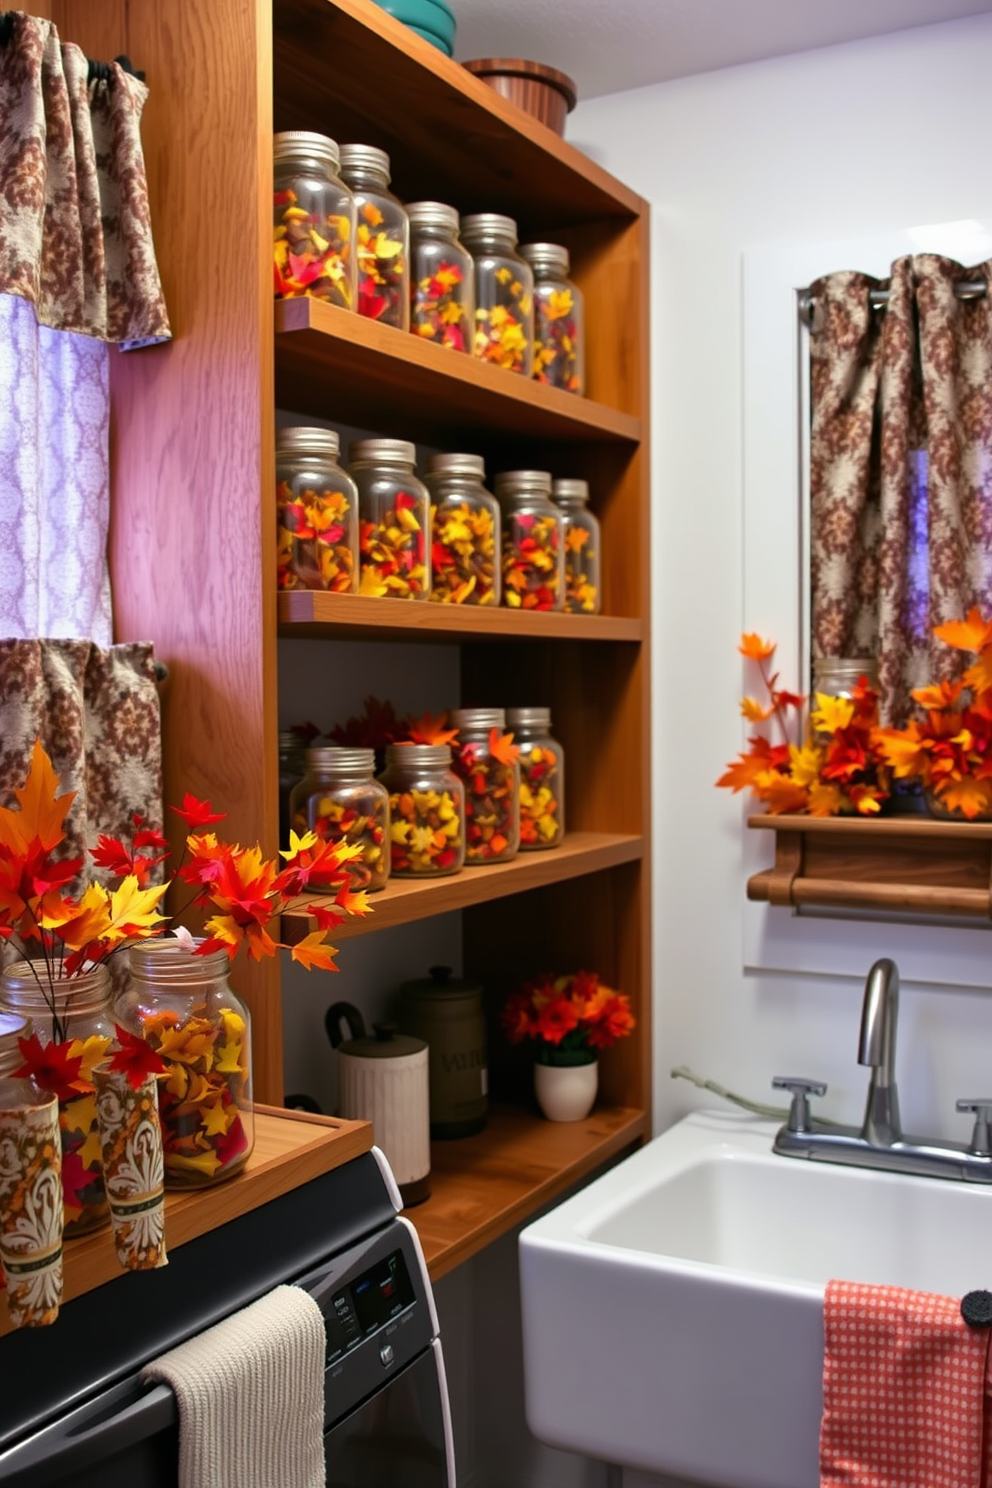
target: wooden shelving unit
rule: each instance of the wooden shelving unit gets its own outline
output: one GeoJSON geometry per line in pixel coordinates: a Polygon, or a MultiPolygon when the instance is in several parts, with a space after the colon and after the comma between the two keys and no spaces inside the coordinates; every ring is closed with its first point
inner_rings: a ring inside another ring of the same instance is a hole
{"type": "Polygon", "coordinates": [[[818,818],[799,815],[752,815],[747,822],[750,828],[775,832],[775,866],[751,877],[746,888],[749,899],[783,905],[883,910],[992,919],[992,823],[946,822],[918,816],[871,819],[847,817],[818,818]]]}
{"type": "MultiPolygon", "coordinates": [[[[209,5],[135,6],[123,0],[50,0],[59,30],[97,58],[127,52],[147,74],[151,92],[142,121],[156,246],[175,336],[172,345],[112,358],[114,511],[111,555],[117,639],[152,639],[171,672],[164,719],[166,798],[191,790],[227,813],[230,836],[277,850],[277,640],[299,637],[394,644],[399,667],[409,640],[459,646],[462,703],[548,704],[566,753],[567,838],[561,849],[429,884],[390,884],[368,922],[345,930],[365,934],[456,909],[463,912],[464,971],[484,983],[491,1020],[492,1091],[517,1107],[497,1107],[484,1136],[438,1149],[434,1198],[413,1213],[437,1275],[650,1130],[649,701],[648,204],[367,0],[215,0],[209,5]],[[276,592],[274,462],[275,408],[484,456],[489,472],[526,465],[588,479],[603,532],[603,615],[593,617],[450,611],[441,606],[276,592]],[[400,199],[442,199],[462,211],[501,211],[518,219],[522,241],[563,241],[587,301],[588,397],[568,396],[311,301],[273,306],[271,272],[272,132],[301,127],[386,148],[400,199]],[[631,995],[639,1026],[600,1061],[600,1102],[589,1121],[561,1132],[531,1110],[495,1026],[498,1007],[510,982],[546,966],[591,966],[631,995]]],[[[278,1105],[284,1092],[279,963],[239,964],[238,987],[252,1007],[256,1095],[278,1105]]],[[[302,933],[304,912],[286,920],[287,936],[302,933]]]]}

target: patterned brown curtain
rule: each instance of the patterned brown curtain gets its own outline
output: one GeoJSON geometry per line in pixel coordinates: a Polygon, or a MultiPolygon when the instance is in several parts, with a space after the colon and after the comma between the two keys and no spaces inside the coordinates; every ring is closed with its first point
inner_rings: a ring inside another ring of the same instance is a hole
{"type": "MultiPolygon", "coordinates": [[[[152,649],[149,643],[118,645],[105,650],[81,640],[4,640],[0,642],[0,805],[15,806],[14,789],[24,784],[35,738],[40,738],[61,780],[61,791],[74,790],[78,793],[66,820],[66,856],[84,855],[103,833],[130,842],[135,812],[143,817],[147,827],[163,830],[160,711],[152,649]]],[[[89,882],[100,874],[91,863],[82,878],[89,882]]]]}
{"type": "Polygon", "coordinates": [[[910,689],[961,670],[962,657],[933,639],[932,626],[965,614],[973,604],[992,614],[992,300],[988,293],[992,262],[969,269],[941,256],[925,254],[896,260],[887,281],[848,271],[827,275],[812,285],[811,582],[813,657],[877,657],[884,722],[902,723],[913,708],[910,689]],[[986,294],[962,299],[954,292],[957,283],[984,283],[986,294]],[[870,291],[889,290],[888,304],[872,308],[870,291]]]}
{"type": "Polygon", "coordinates": [[[62,45],[53,23],[12,11],[4,16],[0,46],[0,293],[20,296],[34,304],[38,324],[128,345],[142,345],[170,338],[170,328],[154,253],[139,124],[147,93],[146,85],[111,62],[108,79],[88,82],[88,61],[76,45],[62,45]]]}

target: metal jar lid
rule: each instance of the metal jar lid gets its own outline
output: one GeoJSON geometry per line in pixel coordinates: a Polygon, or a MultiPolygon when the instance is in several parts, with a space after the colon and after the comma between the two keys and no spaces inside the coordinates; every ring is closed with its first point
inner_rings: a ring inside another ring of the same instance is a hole
{"type": "Polygon", "coordinates": [[[546,732],[550,730],[551,724],[551,711],[549,707],[534,707],[511,708],[506,710],[507,726],[514,731],[537,732],[546,732]]]}
{"type": "Polygon", "coordinates": [[[303,163],[312,161],[329,168],[336,175],[340,166],[340,149],[335,140],[316,132],[297,130],[276,133],[274,137],[274,160],[277,164],[287,161],[303,163]]]}
{"type": "Polygon", "coordinates": [[[455,977],[450,966],[431,966],[427,978],[411,980],[402,984],[399,989],[400,996],[444,1004],[452,998],[468,996],[473,997],[482,996],[482,984],[463,978],[455,977]]]}
{"type": "Polygon", "coordinates": [[[385,751],[387,766],[396,765],[401,768],[413,770],[434,767],[450,767],[452,753],[450,745],[425,745],[412,743],[388,744],[385,751]]]}
{"type": "Polygon", "coordinates": [[[510,240],[516,247],[518,230],[516,221],[510,217],[495,213],[479,213],[460,217],[460,236],[466,244],[481,243],[488,239],[510,240]]]}
{"type": "Polygon", "coordinates": [[[550,497],[552,486],[552,477],[550,472],[535,470],[500,471],[495,477],[494,488],[498,497],[528,493],[550,497]]]}
{"type": "Polygon", "coordinates": [[[531,265],[536,272],[545,271],[567,276],[570,268],[570,258],[568,249],[562,245],[542,242],[522,245],[518,250],[520,256],[531,265]]]}
{"type": "Polygon", "coordinates": [[[482,481],[485,477],[485,465],[483,457],[474,454],[462,453],[444,453],[431,455],[428,459],[426,469],[430,476],[455,475],[471,476],[482,481]]]}
{"type": "Polygon", "coordinates": [[[552,496],[555,501],[571,502],[575,501],[584,502],[588,500],[589,492],[588,482],[581,479],[555,479],[552,485],[552,496]]]}
{"type": "Polygon", "coordinates": [[[406,204],[405,208],[411,227],[437,227],[445,229],[457,235],[459,226],[459,218],[457,210],[453,207],[436,201],[423,201],[410,204],[406,204]]]}
{"type": "Polygon", "coordinates": [[[373,146],[358,144],[345,144],[340,146],[340,164],[342,173],[346,180],[350,171],[369,172],[383,178],[387,186],[390,181],[390,160],[386,151],[373,146]]]}
{"type": "Polygon", "coordinates": [[[481,707],[454,709],[449,715],[451,726],[461,730],[470,729],[505,729],[506,723],[505,710],[501,708],[481,707]]]}
{"type": "Polygon", "coordinates": [[[276,455],[307,454],[329,457],[336,459],[340,450],[340,440],[337,431],[313,426],[280,427],[276,432],[276,455]]]}
{"type": "Polygon", "coordinates": [[[320,745],[306,748],[306,763],[308,768],[319,772],[370,777],[374,774],[375,759],[374,750],[370,748],[320,745]]]}
{"type": "Polygon", "coordinates": [[[372,464],[415,465],[416,449],[412,442],[386,438],[375,438],[353,442],[349,448],[349,464],[358,461],[372,464]]]}

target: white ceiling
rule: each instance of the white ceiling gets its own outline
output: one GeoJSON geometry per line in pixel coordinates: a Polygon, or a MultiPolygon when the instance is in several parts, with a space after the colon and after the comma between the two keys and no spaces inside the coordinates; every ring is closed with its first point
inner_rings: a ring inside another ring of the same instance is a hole
{"type": "Polygon", "coordinates": [[[460,60],[482,57],[521,57],[553,65],[576,80],[580,100],[707,71],[992,11],[992,0],[448,0],[457,18],[456,57],[460,60]]]}

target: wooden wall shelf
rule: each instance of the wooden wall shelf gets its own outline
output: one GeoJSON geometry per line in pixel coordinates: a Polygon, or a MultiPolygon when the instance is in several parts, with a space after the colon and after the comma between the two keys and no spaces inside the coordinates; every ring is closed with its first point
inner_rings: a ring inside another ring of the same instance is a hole
{"type": "Polygon", "coordinates": [[[328,636],[421,642],[434,640],[444,642],[499,640],[541,641],[562,639],[579,642],[641,642],[644,631],[643,621],[635,617],[520,611],[502,607],[490,608],[450,606],[299,590],[280,593],[278,600],[280,634],[283,638],[328,636]]]}
{"type": "Polygon", "coordinates": [[[816,818],[799,815],[752,815],[748,827],[775,832],[775,866],[748,879],[747,898],[779,905],[804,905],[967,917],[987,920],[992,918],[992,823],[945,822],[923,817],[897,817],[874,820],[848,817],[816,818]]]}
{"type": "MultiPolygon", "coordinates": [[[[640,860],[644,849],[641,837],[616,833],[568,832],[559,848],[541,852],[522,853],[509,862],[465,869],[459,874],[434,880],[392,879],[385,889],[370,896],[372,914],[365,918],[347,920],[333,931],[334,940],[377,931],[565,881],[569,879],[640,860]]],[[[317,927],[303,900],[300,907],[282,915],[282,941],[292,946],[317,927]]],[[[309,902],[323,902],[317,894],[309,902]]]]}
{"type": "Polygon", "coordinates": [[[427,1201],[405,1212],[418,1231],[432,1279],[439,1278],[611,1159],[627,1152],[650,1135],[646,1113],[635,1109],[599,1105],[582,1122],[554,1123],[518,1107],[491,1105],[486,1129],[476,1137],[432,1144],[431,1195],[427,1201]]]}
{"type": "Polygon", "coordinates": [[[303,298],[275,304],[277,405],[323,418],[331,406],[340,421],[361,427],[378,427],[388,404],[390,427],[396,435],[426,442],[440,435],[449,442],[455,429],[568,442],[609,440],[636,444],[642,434],[639,418],[582,397],[514,375],[469,356],[449,351],[318,300],[303,298]]]}

